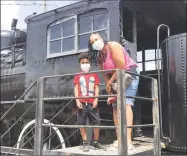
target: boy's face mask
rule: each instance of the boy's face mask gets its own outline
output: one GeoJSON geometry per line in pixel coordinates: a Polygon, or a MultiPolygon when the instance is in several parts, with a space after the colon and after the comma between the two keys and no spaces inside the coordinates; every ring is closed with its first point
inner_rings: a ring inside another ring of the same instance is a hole
{"type": "Polygon", "coordinates": [[[101,51],[103,49],[104,45],[104,43],[102,39],[99,39],[95,41],[92,45],[92,46],[94,50],[98,50],[101,51]]]}
{"type": "Polygon", "coordinates": [[[87,64],[81,64],[80,66],[82,71],[84,72],[88,72],[90,69],[90,63],[85,63],[87,64]]]}

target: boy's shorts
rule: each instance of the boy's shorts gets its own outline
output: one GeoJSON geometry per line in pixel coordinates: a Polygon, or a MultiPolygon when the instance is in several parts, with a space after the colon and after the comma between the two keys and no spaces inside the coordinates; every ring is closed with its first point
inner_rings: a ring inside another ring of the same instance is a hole
{"type": "Polygon", "coordinates": [[[86,106],[86,103],[82,103],[82,105],[83,109],[78,109],[77,118],[77,125],[86,125],[87,117],[89,120],[90,124],[95,125],[100,125],[100,120],[99,111],[98,107],[94,108],[93,107],[92,109],[93,105],[89,103],[88,102],[86,106]]]}
{"type": "MultiPolygon", "coordinates": [[[[132,82],[128,87],[127,89],[126,87],[125,96],[136,96],[137,91],[139,83],[139,76],[133,76],[133,81],[132,82]]],[[[133,98],[126,98],[126,104],[133,106],[134,106],[134,103],[135,99],[133,98]]],[[[138,68],[134,69],[137,71],[130,71],[138,74],[140,73],[138,68]]],[[[117,107],[117,103],[115,103],[111,105],[114,107],[117,107]]]]}

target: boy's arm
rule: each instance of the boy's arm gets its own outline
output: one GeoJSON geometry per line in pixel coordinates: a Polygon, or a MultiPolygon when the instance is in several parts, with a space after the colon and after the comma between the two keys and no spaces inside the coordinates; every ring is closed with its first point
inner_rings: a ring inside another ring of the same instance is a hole
{"type": "MultiPolygon", "coordinates": [[[[78,84],[76,84],[74,90],[74,94],[76,98],[78,97],[78,84]]],[[[76,102],[79,102],[79,100],[80,99],[76,99],[76,102]]]]}
{"type": "MultiPolygon", "coordinates": [[[[99,86],[97,85],[95,85],[95,96],[99,96],[99,86]]],[[[96,108],[98,104],[98,98],[95,98],[95,99],[93,103],[93,108],[96,108]]]]}
{"type": "MultiPolygon", "coordinates": [[[[78,97],[78,84],[76,84],[74,89],[74,93],[76,98],[78,97]]],[[[76,104],[79,109],[82,109],[82,105],[79,99],[76,99],[76,104]]]]}
{"type": "MultiPolygon", "coordinates": [[[[79,82],[79,78],[80,77],[76,76],[75,75],[74,80],[73,82],[75,86],[74,89],[74,94],[76,98],[79,96],[78,86],[79,82]]],[[[82,105],[79,99],[76,99],[76,104],[79,109],[82,109],[82,105]]]]}
{"type": "MultiPolygon", "coordinates": [[[[97,85],[95,85],[95,96],[99,96],[99,86],[97,85]]],[[[95,98],[95,101],[98,102],[98,98],[95,98]]]]}
{"type": "MultiPolygon", "coordinates": [[[[99,82],[100,84],[99,78],[97,74],[95,74],[94,78],[95,76],[95,96],[99,96],[99,82]]],[[[94,102],[93,103],[93,108],[96,108],[98,104],[98,98],[95,98],[94,102]]]]}

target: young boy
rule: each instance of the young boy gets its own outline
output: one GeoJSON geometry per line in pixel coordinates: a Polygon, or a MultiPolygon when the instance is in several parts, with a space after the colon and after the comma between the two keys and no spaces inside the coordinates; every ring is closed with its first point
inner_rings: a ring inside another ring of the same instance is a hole
{"type": "MultiPolygon", "coordinates": [[[[85,74],[89,71],[90,67],[90,61],[89,54],[87,53],[81,53],[78,58],[80,65],[82,75],[76,75],[74,78],[74,83],[75,87],[74,89],[75,97],[88,96],[88,98],[76,99],[76,103],[78,108],[77,124],[80,125],[86,125],[86,123],[87,117],[92,125],[100,125],[100,119],[98,107],[98,98],[89,98],[89,96],[98,96],[99,94],[99,79],[97,74],[96,73],[90,74],[85,74]]],[[[80,128],[81,135],[83,140],[83,147],[82,147],[84,151],[89,151],[89,142],[87,141],[86,128],[80,128]]],[[[98,149],[104,149],[98,141],[99,137],[99,128],[94,128],[94,136],[93,147],[94,147],[98,149]]]]}

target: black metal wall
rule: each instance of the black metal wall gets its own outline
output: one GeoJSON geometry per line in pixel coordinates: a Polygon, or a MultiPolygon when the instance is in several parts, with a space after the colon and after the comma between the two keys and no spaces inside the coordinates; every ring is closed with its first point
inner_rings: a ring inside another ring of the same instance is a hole
{"type": "Polygon", "coordinates": [[[186,87],[187,89],[186,82],[187,73],[186,62],[186,33],[182,33],[184,34],[180,34],[172,36],[171,36],[164,41],[161,45],[162,52],[163,56],[163,92],[164,98],[162,103],[163,105],[163,116],[165,128],[165,131],[170,138],[171,142],[169,142],[168,146],[169,150],[174,151],[182,152],[187,151],[186,137],[187,127],[186,121],[187,111],[187,102],[186,87]]]}

